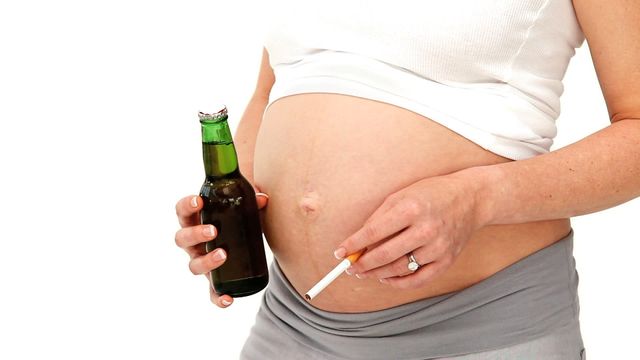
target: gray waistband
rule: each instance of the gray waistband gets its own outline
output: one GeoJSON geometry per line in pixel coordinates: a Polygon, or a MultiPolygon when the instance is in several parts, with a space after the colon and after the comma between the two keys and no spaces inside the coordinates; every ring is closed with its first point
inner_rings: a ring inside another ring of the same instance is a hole
{"type": "Polygon", "coordinates": [[[578,277],[573,256],[573,231],[563,239],[517,262],[467,289],[406,304],[383,310],[363,313],[337,313],[320,310],[310,305],[294,290],[274,260],[271,269],[271,282],[264,295],[261,311],[284,332],[293,338],[324,353],[343,359],[425,359],[466,354],[495,349],[528,341],[558,330],[571,327],[578,319],[579,306],[577,296],[578,277]]]}

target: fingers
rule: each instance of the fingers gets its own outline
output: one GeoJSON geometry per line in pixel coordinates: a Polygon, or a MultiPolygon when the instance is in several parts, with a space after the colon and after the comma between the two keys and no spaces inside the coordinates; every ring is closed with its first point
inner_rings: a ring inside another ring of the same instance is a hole
{"type": "Polygon", "coordinates": [[[258,209],[262,209],[263,208],[267,205],[269,198],[269,196],[265,193],[261,192],[257,192],[256,194],[256,198],[258,207],[258,209]]]}
{"type": "Polygon", "coordinates": [[[223,264],[226,259],[226,253],[223,249],[219,248],[211,252],[203,255],[192,258],[189,263],[189,269],[194,275],[205,274],[212,270],[217,268],[223,264]]]}
{"type": "Polygon", "coordinates": [[[414,289],[423,286],[446,270],[448,266],[447,261],[435,261],[422,266],[412,274],[404,276],[398,276],[380,279],[380,282],[391,286],[398,289],[414,289]]]}
{"type": "MultiPolygon", "coordinates": [[[[360,279],[372,278],[373,279],[384,279],[392,277],[410,275],[412,272],[408,270],[407,263],[408,265],[408,257],[402,257],[397,259],[390,264],[362,273],[355,272],[356,276],[360,279]]],[[[353,270],[349,270],[350,272],[353,270]]]]}
{"type": "Polygon", "coordinates": [[[187,248],[192,247],[205,242],[210,241],[217,236],[217,229],[212,225],[209,224],[205,225],[199,225],[187,227],[180,229],[176,232],[175,238],[175,242],[177,246],[186,250],[187,248]]]}
{"type": "MultiPolygon", "coordinates": [[[[208,274],[213,270],[221,266],[226,261],[226,252],[219,248],[209,253],[205,253],[205,243],[214,239],[217,235],[217,229],[212,224],[200,225],[200,220],[198,214],[203,205],[202,199],[198,196],[191,195],[183,198],[176,203],[176,212],[180,225],[182,228],[176,232],[175,239],[176,245],[186,251],[190,255],[189,269],[195,275],[205,274],[209,281],[209,289],[211,302],[224,309],[233,303],[233,298],[228,295],[219,296],[212,287],[208,274]]],[[[256,191],[256,198],[258,209],[262,209],[267,206],[269,197],[266,193],[256,191]]]]}
{"type": "Polygon", "coordinates": [[[183,198],[177,202],[176,207],[176,212],[181,227],[185,227],[192,226],[196,225],[200,223],[198,216],[198,211],[200,210],[203,203],[201,197],[192,195],[183,198]]]}
{"type": "Polygon", "coordinates": [[[209,291],[210,301],[217,306],[221,308],[225,308],[229,306],[233,303],[233,298],[228,295],[218,295],[215,291],[212,285],[210,275],[210,271],[222,265],[226,257],[226,254],[223,249],[217,249],[207,254],[203,255],[199,257],[195,257],[190,263],[190,268],[193,274],[202,274],[206,277],[209,284],[209,291]],[[223,257],[225,257],[221,260],[217,260],[223,257]]]}
{"type": "MultiPolygon", "coordinates": [[[[354,253],[385,238],[398,232],[409,226],[416,210],[408,206],[395,206],[384,212],[378,211],[371,217],[365,223],[362,228],[342,242],[334,252],[335,257],[340,259],[349,254],[354,253]]],[[[385,207],[384,203],[381,207],[385,207]]]]}
{"type": "Polygon", "coordinates": [[[213,287],[209,286],[210,298],[211,302],[221,308],[225,308],[229,306],[233,303],[233,299],[231,296],[227,295],[223,295],[219,296],[219,295],[215,293],[213,287]]]}
{"type": "MultiPolygon", "coordinates": [[[[197,225],[200,223],[198,216],[198,212],[202,209],[203,202],[200,196],[189,195],[179,200],[176,205],[176,212],[181,227],[187,227],[197,225]]],[[[267,206],[269,197],[266,193],[260,192],[256,192],[256,199],[259,210],[267,206]]]]}
{"type": "MultiPolygon", "coordinates": [[[[380,282],[391,286],[398,289],[413,289],[427,285],[430,281],[445,272],[454,262],[454,255],[448,255],[443,256],[435,254],[429,247],[422,247],[413,251],[414,256],[420,267],[414,272],[407,274],[407,266],[409,262],[408,258],[404,259],[404,265],[405,269],[401,271],[401,259],[398,260],[399,263],[394,263],[395,268],[379,269],[380,273],[376,273],[376,276],[380,275],[380,282]],[[394,270],[403,272],[393,274],[394,270]]],[[[370,272],[373,276],[373,271],[370,272]]]]}
{"type": "MultiPolygon", "coordinates": [[[[405,254],[396,259],[392,262],[390,264],[361,273],[356,272],[357,276],[362,279],[366,278],[383,279],[395,277],[402,277],[415,273],[408,269],[409,260],[408,256],[405,254]]],[[[421,249],[412,251],[419,265],[424,266],[436,260],[431,254],[426,254],[423,247],[421,249]]]]}
{"type": "MultiPolygon", "coordinates": [[[[360,257],[352,266],[348,272],[359,274],[364,273],[369,271],[392,263],[398,259],[406,259],[406,255],[420,246],[420,233],[413,227],[408,227],[394,237],[369,250],[360,257]]],[[[400,274],[402,272],[394,272],[393,276],[400,274]]],[[[405,268],[406,271],[406,263],[405,268]]]]}

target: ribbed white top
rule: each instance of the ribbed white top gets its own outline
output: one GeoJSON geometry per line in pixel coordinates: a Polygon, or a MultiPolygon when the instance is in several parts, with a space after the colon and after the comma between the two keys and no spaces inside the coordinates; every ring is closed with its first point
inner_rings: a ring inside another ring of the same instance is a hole
{"type": "Polygon", "coordinates": [[[524,159],[549,151],[556,133],[555,121],[560,113],[560,97],[563,91],[562,79],[571,58],[585,38],[576,20],[571,0],[452,0],[435,2],[420,0],[391,2],[378,0],[304,2],[300,1],[278,0],[274,4],[271,26],[266,35],[265,44],[276,79],[270,95],[269,105],[281,97],[295,94],[318,92],[346,94],[380,101],[402,107],[427,117],[449,128],[492,152],[513,159],[524,159]]]}

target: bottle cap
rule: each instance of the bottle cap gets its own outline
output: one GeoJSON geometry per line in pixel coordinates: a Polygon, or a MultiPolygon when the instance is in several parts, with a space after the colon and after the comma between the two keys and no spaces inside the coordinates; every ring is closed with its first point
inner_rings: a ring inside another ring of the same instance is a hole
{"type": "Polygon", "coordinates": [[[221,104],[222,109],[217,112],[213,113],[210,113],[198,112],[198,115],[200,122],[204,122],[211,123],[227,120],[228,117],[227,110],[226,106],[222,105],[221,104]]]}

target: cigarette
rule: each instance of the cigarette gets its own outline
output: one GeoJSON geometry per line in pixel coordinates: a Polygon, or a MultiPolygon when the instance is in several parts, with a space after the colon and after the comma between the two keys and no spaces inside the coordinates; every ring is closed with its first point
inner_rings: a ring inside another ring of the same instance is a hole
{"type": "Polygon", "coordinates": [[[315,285],[306,293],[304,297],[307,301],[311,301],[315,297],[349,267],[363,254],[363,250],[350,255],[339,263],[337,266],[326,275],[315,285]]]}

